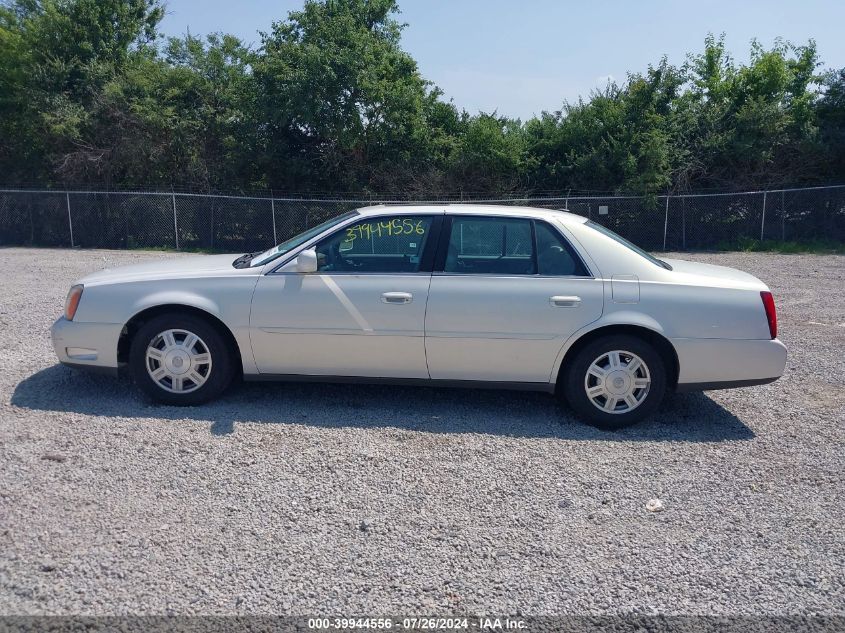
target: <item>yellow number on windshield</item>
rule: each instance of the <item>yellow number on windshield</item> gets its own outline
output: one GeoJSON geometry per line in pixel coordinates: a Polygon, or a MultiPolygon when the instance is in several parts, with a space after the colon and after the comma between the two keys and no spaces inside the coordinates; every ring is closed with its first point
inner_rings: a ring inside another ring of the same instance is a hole
{"type": "Polygon", "coordinates": [[[426,227],[423,220],[420,220],[415,223],[412,219],[406,218],[402,219],[398,218],[394,219],[356,225],[346,229],[346,241],[351,242],[358,238],[367,240],[389,236],[412,235],[424,235],[426,231],[426,227]]]}

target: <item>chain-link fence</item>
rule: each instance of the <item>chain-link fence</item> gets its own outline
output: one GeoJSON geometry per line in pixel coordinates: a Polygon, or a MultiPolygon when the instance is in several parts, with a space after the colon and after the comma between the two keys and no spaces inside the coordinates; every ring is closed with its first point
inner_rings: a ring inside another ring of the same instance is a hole
{"type": "MultiPolygon", "coordinates": [[[[112,192],[0,189],[0,245],[17,245],[98,248],[173,248],[179,250],[198,249],[223,252],[248,252],[267,248],[331,217],[355,208],[388,201],[347,199],[343,200],[232,196],[161,192],[112,192]]],[[[837,186],[736,193],[695,194],[646,197],[634,196],[514,198],[491,200],[463,200],[467,203],[507,204],[569,210],[604,225],[642,247],[653,251],[714,249],[743,239],[808,240],[822,239],[845,242],[845,185],[837,186]]]]}

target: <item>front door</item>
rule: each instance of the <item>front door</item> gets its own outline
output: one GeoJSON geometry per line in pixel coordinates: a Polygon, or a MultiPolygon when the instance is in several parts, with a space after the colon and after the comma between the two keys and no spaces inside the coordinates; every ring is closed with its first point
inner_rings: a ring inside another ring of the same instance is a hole
{"type": "Polygon", "coordinates": [[[428,378],[424,340],[424,322],[436,232],[442,215],[363,217],[321,240],[315,247],[318,257],[318,271],[314,273],[280,272],[263,275],[256,286],[251,311],[251,340],[256,363],[261,373],[375,377],[428,378]]]}
{"type": "Polygon", "coordinates": [[[603,286],[601,280],[592,278],[580,258],[559,230],[547,222],[527,218],[489,217],[456,215],[445,223],[442,241],[448,239],[432,278],[426,321],[426,348],[430,377],[434,379],[548,383],[558,354],[568,337],[584,326],[599,318],[603,308],[603,286]]]}

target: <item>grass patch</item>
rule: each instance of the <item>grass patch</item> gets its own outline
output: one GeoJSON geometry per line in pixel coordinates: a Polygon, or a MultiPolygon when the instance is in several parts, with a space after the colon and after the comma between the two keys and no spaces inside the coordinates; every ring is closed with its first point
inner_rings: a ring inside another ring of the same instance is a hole
{"type": "Polygon", "coordinates": [[[808,253],[813,254],[845,254],[845,243],[833,240],[808,240],[796,241],[762,240],[745,237],[718,242],[715,250],[726,251],[757,252],[772,252],[790,254],[808,253]]]}

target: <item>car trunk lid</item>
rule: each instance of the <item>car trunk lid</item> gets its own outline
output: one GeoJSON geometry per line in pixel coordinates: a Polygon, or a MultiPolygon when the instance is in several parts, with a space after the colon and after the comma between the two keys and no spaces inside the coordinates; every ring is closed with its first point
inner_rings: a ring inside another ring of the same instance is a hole
{"type": "Polygon", "coordinates": [[[672,267],[673,272],[683,277],[687,277],[690,283],[721,287],[747,289],[752,289],[760,291],[768,290],[767,286],[761,280],[750,274],[733,268],[697,262],[675,259],[661,258],[672,267]]]}

